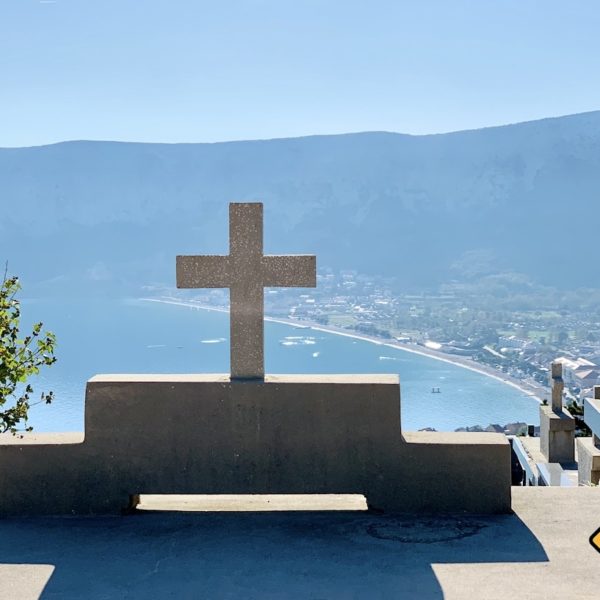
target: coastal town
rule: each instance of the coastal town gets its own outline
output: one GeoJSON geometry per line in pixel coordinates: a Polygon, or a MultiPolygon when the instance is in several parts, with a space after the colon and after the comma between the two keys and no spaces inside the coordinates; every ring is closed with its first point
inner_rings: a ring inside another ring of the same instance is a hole
{"type": "MultiPolygon", "coordinates": [[[[473,282],[454,281],[427,292],[401,292],[396,281],[349,271],[336,272],[332,269],[319,269],[316,289],[273,288],[265,290],[265,311],[270,317],[321,326],[333,330],[350,332],[391,342],[402,347],[447,360],[500,377],[543,401],[548,396],[548,369],[551,362],[557,360],[563,364],[565,383],[565,401],[574,407],[575,413],[582,398],[590,393],[600,376],[600,296],[591,291],[578,302],[557,290],[532,284],[513,274],[496,275],[473,282]]],[[[227,290],[216,289],[183,293],[186,298],[203,305],[226,309],[229,301],[227,290]]],[[[154,291],[181,298],[181,290],[163,289],[154,291]]]]}

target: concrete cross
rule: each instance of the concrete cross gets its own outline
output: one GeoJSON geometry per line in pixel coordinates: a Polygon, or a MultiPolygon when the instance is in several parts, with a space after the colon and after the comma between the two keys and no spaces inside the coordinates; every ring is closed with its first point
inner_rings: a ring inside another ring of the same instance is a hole
{"type": "Polygon", "coordinates": [[[229,256],[176,256],[176,280],[178,288],[230,288],[230,341],[231,377],[238,379],[264,379],[264,287],[316,287],[316,257],[312,255],[289,255],[279,256],[263,255],[263,203],[231,203],[229,207],[230,251],[229,256]]]}

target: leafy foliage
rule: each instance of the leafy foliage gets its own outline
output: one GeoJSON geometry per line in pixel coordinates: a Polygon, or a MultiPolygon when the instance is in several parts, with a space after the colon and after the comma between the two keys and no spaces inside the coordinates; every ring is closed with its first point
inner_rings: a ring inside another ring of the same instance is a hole
{"type": "Polygon", "coordinates": [[[33,427],[27,426],[29,406],[43,402],[49,404],[53,398],[53,392],[42,392],[39,400],[33,403],[31,399],[34,392],[31,384],[27,383],[30,377],[39,373],[40,367],[53,364],[56,360],[54,355],[55,335],[49,332],[42,332],[43,323],[34,324],[31,334],[19,339],[20,302],[14,297],[21,288],[17,277],[7,277],[5,272],[0,291],[0,433],[11,432],[15,435],[19,430],[31,431],[33,427]]]}

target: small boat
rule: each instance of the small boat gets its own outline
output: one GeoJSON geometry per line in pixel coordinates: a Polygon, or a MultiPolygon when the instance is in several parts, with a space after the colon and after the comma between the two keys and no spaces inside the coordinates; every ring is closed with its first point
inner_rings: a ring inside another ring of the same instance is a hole
{"type": "Polygon", "coordinates": [[[437,387],[432,387],[431,392],[432,393],[441,393],[441,391],[439,387],[435,388],[437,387]]]}

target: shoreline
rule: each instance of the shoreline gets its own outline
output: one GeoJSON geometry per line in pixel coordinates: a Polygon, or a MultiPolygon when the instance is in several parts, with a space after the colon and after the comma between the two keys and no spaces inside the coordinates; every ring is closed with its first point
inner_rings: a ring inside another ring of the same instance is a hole
{"type": "MultiPolygon", "coordinates": [[[[289,319],[265,316],[263,320],[299,328],[304,328],[346,337],[379,345],[423,356],[444,362],[484,375],[516,389],[540,404],[542,403],[543,388],[536,387],[505,374],[485,365],[481,365],[470,359],[458,356],[453,356],[420,346],[416,347],[412,345],[395,341],[391,342],[380,338],[329,326],[310,321],[289,319]]],[[[204,310],[225,313],[229,313],[229,309],[202,304],[196,302],[167,298],[139,298],[139,300],[158,303],[175,305],[204,310]]]]}

